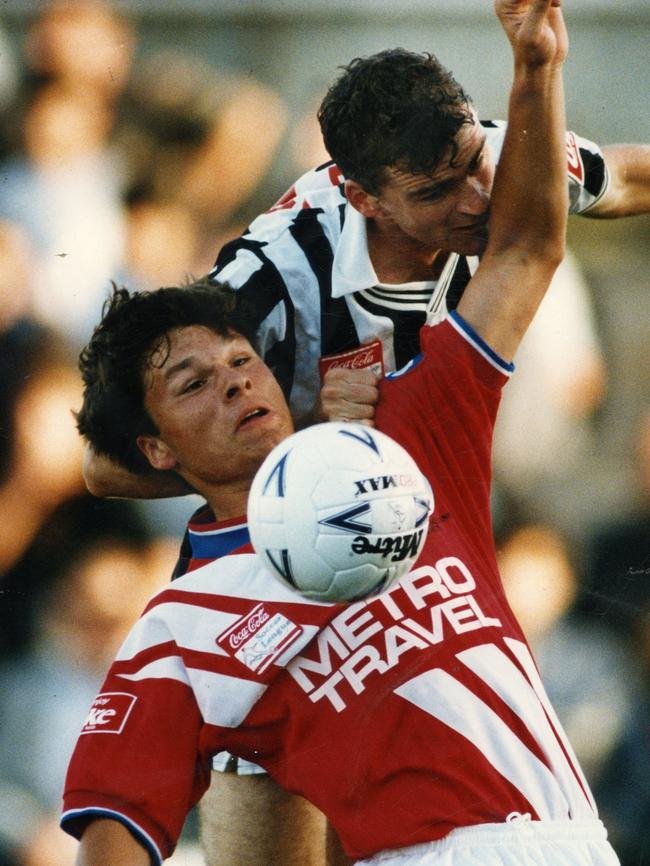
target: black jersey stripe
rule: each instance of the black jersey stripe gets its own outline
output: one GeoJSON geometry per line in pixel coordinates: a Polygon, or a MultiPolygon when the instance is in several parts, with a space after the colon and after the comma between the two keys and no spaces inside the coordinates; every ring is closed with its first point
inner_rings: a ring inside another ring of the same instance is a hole
{"type": "Polygon", "coordinates": [[[471,277],[469,266],[467,260],[464,256],[460,255],[450,282],[446,297],[446,304],[449,311],[456,308],[461,297],[471,277]]]}
{"type": "Polygon", "coordinates": [[[290,232],[304,254],[319,286],[320,305],[321,356],[354,348],[359,345],[359,339],[345,298],[332,298],[332,288],[333,250],[321,224],[314,216],[318,209],[300,211],[290,228],[290,232]]]}
{"type": "Polygon", "coordinates": [[[394,350],[396,366],[398,370],[419,353],[420,349],[419,334],[421,327],[425,324],[426,314],[423,310],[408,310],[388,308],[380,304],[375,304],[368,299],[367,294],[358,292],[354,294],[355,301],[364,309],[373,315],[388,318],[393,322],[394,330],[394,350]]]}
{"type": "Polygon", "coordinates": [[[364,294],[371,300],[376,299],[379,303],[384,302],[403,304],[406,309],[411,306],[423,305],[427,306],[433,292],[431,288],[421,290],[405,289],[401,291],[382,290],[379,286],[372,289],[364,290],[364,294]]]}
{"type": "Polygon", "coordinates": [[[602,194],[603,188],[605,181],[605,163],[600,153],[594,153],[584,148],[580,148],[580,154],[584,169],[584,188],[592,195],[597,198],[602,194]]]}
{"type": "Polygon", "coordinates": [[[260,326],[273,309],[280,303],[284,305],[286,317],[286,332],[283,340],[278,341],[265,355],[265,361],[278,380],[287,399],[291,392],[295,374],[296,341],[295,326],[295,307],[287,286],[278,268],[264,252],[265,242],[255,241],[245,235],[223,246],[217,260],[217,269],[214,275],[218,280],[220,272],[235,258],[238,251],[245,249],[253,253],[262,264],[239,290],[246,299],[256,328],[260,326]]]}

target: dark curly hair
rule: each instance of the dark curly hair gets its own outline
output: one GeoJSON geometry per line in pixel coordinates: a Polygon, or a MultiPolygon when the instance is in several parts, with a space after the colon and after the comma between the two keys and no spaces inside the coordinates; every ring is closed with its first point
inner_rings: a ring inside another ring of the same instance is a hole
{"type": "Polygon", "coordinates": [[[133,472],[151,472],[150,465],[138,447],[136,440],[139,435],[158,432],[144,407],[144,384],[146,371],[154,363],[163,364],[169,349],[169,332],[176,327],[203,325],[224,337],[234,332],[246,337],[254,346],[255,337],[250,318],[239,295],[227,285],[214,282],[205,278],[183,287],[162,288],[155,291],[134,293],[114,285],[112,294],[105,303],[102,318],[90,341],[80,354],[79,365],[84,385],[83,406],[76,416],[78,430],[97,453],[107,456],[133,472]]]}
{"type": "Polygon", "coordinates": [[[385,180],[384,171],[388,166],[411,172],[430,174],[450,151],[452,163],[456,150],[455,137],[461,126],[474,123],[468,95],[433,55],[415,53],[398,48],[381,52],[366,58],[355,58],[330,88],[320,106],[318,117],[327,150],[345,177],[357,181],[369,194],[378,195],[385,180]]]}

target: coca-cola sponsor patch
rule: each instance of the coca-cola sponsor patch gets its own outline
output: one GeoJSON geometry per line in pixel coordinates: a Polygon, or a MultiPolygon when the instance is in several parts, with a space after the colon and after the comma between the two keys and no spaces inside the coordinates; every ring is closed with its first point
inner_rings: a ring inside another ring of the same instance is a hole
{"type": "Polygon", "coordinates": [[[358,369],[371,369],[376,375],[384,376],[383,346],[380,340],[376,339],[355,349],[340,353],[322,357],[319,361],[319,369],[321,381],[329,370],[335,368],[358,369]]]}
{"type": "Polygon", "coordinates": [[[87,716],[80,734],[103,733],[120,734],[135,703],[136,696],[126,693],[101,693],[95,699],[87,716]]]}
{"type": "Polygon", "coordinates": [[[230,655],[235,657],[251,670],[257,673],[262,673],[303,634],[302,627],[294,623],[266,602],[260,602],[247,614],[237,620],[215,640],[230,655]]]}

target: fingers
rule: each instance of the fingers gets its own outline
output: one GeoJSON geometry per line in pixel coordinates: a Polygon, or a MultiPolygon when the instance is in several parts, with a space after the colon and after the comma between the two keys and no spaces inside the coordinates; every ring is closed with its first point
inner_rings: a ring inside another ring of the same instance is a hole
{"type": "Polygon", "coordinates": [[[336,368],[329,371],[325,376],[320,396],[320,415],[323,420],[336,421],[358,421],[371,426],[379,396],[378,377],[368,369],[356,370],[336,368]]]}

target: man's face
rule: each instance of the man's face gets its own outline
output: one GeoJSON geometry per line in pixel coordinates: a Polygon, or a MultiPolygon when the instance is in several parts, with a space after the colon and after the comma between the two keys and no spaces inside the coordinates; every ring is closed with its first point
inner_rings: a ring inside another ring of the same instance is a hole
{"type": "Polygon", "coordinates": [[[235,333],[226,339],[200,324],[175,329],[169,332],[169,354],[164,344],[153,354],[151,366],[145,374],[145,407],[159,432],[158,436],[141,436],[138,443],[153,465],[160,469],[174,469],[203,495],[221,487],[247,488],[260,464],[273,447],[293,432],[292,420],[284,397],[276,379],[245,338],[235,333]]]}
{"type": "Polygon", "coordinates": [[[432,174],[414,174],[390,168],[386,171],[386,181],[378,197],[379,213],[377,220],[383,219],[386,226],[394,225],[400,232],[431,250],[440,250],[470,255],[480,254],[486,246],[489,202],[494,177],[495,163],[482,128],[477,121],[472,125],[462,125],[456,137],[458,149],[451,166],[449,160],[451,153],[432,174]]]}

